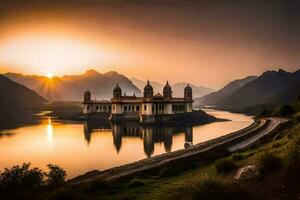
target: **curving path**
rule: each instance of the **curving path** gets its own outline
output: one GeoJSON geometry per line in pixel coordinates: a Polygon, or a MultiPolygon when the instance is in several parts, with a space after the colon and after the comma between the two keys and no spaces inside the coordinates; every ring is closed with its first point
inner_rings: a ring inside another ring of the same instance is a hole
{"type": "Polygon", "coordinates": [[[270,134],[273,131],[280,125],[289,121],[289,119],[283,118],[267,118],[268,121],[269,119],[269,123],[267,127],[251,137],[238,143],[233,145],[228,148],[228,151],[233,152],[239,150],[244,149],[250,146],[266,135],[270,134]]]}

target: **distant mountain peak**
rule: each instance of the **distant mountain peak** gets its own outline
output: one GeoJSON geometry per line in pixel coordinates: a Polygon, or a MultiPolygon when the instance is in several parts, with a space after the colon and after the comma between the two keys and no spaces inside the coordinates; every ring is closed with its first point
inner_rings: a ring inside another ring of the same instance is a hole
{"type": "Polygon", "coordinates": [[[280,73],[288,73],[286,71],[280,68],[278,71],[280,73]]]}
{"type": "Polygon", "coordinates": [[[92,76],[98,75],[101,74],[97,71],[93,69],[90,69],[86,71],[85,74],[85,75],[92,76]]]}
{"type": "Polygon", "coordinates": [[[113,76],[120,75],[118,72],[114,71],[111,71],[107,72],[103,75],[109,76],[113,76]]]}

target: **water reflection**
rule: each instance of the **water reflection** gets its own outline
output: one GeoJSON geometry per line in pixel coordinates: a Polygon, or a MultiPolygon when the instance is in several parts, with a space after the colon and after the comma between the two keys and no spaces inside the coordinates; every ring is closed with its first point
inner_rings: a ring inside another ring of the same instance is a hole
{"type": "Polygon", "coordinates": [[[190,148],[193,144],[193,130],[192,126],[163,126],[159,125],[153,126],[143,126],[137,123],[127,123],[113,124],[108,121],[89,120],[89,121],[84,122],[84,132],[85,138],[88,144],[92,143],[91,142],[93,132],[110,129],[112,134],[113,142],[116,151],[118,155],[122,148],[122,140],[125,138],[140,138],[143,142],[144,152],[147,157],[150,157],[154,152],[154,148],[156,143],[163,144],[165,152],[171,152],[172,148],[173,138],[174,135],[183,134],[185,135],[185,141],[183,145],[184,148],[190,148]]]}
{"type": "Polygon", "coordinates": [[[178,127],[160,126],[142,126],[133,123],[123,124],[111,124],[107,121],[90,120],[83,123],[79,122],[62,121],[53,119],[46,118],[38,124],[20,127],[15,129],[0,131],[0,170],[15,165],[19,165],[25,162],[31,162],[33,166],[46,170],[49,163],[57,164],[66,170],[69,178],[79,175],[91,170],[97,169],[102,170],[136,161],[168,152],[190,147],[195,144],[216,138],[250,125],[253,121],[251,117],[238,114],[221,111],[207,110],[208,113],[218,117],[232,120],[230,121],[218,122],[199,126],[187,127],[182,126],[178,127]]]}
{"type": "Polygon", "coordinates": [[[53,137],[53,130],[52,121],[50,117],[48,119],[48,124],[46,128],[47,140],[49,145],[52,145],[53,137]]]}

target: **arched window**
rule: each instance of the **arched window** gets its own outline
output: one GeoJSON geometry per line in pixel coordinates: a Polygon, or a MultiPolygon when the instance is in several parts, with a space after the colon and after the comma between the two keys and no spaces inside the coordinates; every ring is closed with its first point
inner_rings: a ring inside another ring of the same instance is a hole
{"type": "Polygon", "coordinates": [[[138,106],[136,106],[136,111],[139,111],[140,107],[138,106]]]}
{"type": "Polygon", "coordinates": [[[127,106],[124,106],[124,110],[126,113],[127,109],[127,106]]]}

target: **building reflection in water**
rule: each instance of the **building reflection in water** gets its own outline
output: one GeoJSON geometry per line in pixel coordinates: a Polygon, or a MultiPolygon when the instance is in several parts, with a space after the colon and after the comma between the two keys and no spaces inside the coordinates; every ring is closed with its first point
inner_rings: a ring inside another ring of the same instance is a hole
{"type": "Polygon", "coordinates": [[[163,143],[166,152],[171,152],[172,146],[173,136],[177,134],[185,134],[185,141],[183,145],[184,148],[190,148],[193,144],[193,126],[163,126],[159,125],[155,126],[143,126],[137,123],[130,122],[125,124],[126,123],[118,124],[113,124],[107,121],[89,120],[84,123],[84,132],[85,138],[88,144],[90,143],[93,131],[106,129],[110,129],[112,133],[113,141],[115,148],[118,153],[121,151],[122,145],[122,138],[131,137],[135,137],[139,138],[143,140],[144,153],[149,157],[154,153],[154,149],[155,143],[163,143]]]}

